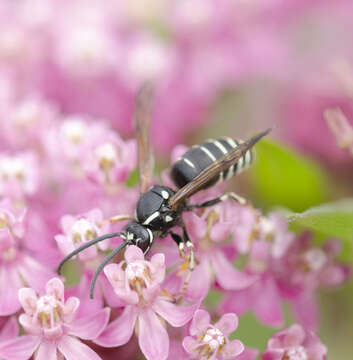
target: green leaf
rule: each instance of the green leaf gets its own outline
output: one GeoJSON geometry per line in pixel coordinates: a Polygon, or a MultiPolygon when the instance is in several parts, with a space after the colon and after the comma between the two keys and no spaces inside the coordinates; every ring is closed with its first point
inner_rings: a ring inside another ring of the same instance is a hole
{"type": "Polygon", "coordinates": [[[317,240],[322,240],[328,237],[335,237],[341,239],[343,242],[343,250],[341,259],[353,261],[353,198],[343,200],[314,207],[302,213],[293,214],[288,216],[291,226],[293,230],[301,230],[308,229],[314,232],[317,236],[317,240]]]}
{"type": "Polygon", "coordinates": [[[295,211],[301,211],[329,200],[331,187],[327,176],[318,164],[300,154],[294,150],[271,139],[262,139],[256,146],[256,160],[250,172],[250,179],[253,186],[255,200],[259,202],[261,206],[268,208],[275,206],[283,206],[295,211]]]}

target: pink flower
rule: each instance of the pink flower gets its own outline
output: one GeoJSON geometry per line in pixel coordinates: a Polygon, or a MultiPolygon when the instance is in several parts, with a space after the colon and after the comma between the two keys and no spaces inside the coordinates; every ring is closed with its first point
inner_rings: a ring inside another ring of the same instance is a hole
{"type": "Polygon", "coordinates": [[[351,267],[336,262],[335,258],[341,251],[341,245],[339,241],[334,239],[328,240],[320,247],[313,246],[312,240],[313,234],[306,232],[300,235],[288,250],[287,256],[282,259],[277,270],[276,278],[283,297],[291,302],[297,321],[307,328],[315,330],[318,324],[318,307],[316,299],[316,292],[318,288],[334,288],[345,283],[351,277],[351,267]]]}
{"type": "MultiPolygon", "coordinates": [[[[7,291],[0,291],[0,316],[12,314],[19,310],[20,306],[17,295],[18,291],[24,284],[28,284],[37,290],[43,290],[45,282],[55,274],[44,265],[37,260],[38,255],[31,248],[31,244],[26,244],[24,237],[28,235],[24,224],[25,210],[15,211],[10,201],[6,199],[0,202],[0,248],[1,252],[0,263],[0,288],[7,291]]],[[[41,250],[50,254],[50,246],[46,244],[41,250]]]]}
{"type": "Polygon", "coordinates": [[[226,297],[220,307],[222,311],[232,311],[240,315],[251,309],[257,317],[265,324],[276,327],[283,325],[282,298],[279,287],[276,281],[273,262],[270,251],[270,243],[263,241],[255,241],[252,245],[248,261],[246,267],[247,274],[257,275],[257,281],[250,286],[241,290],[228,292],[226,297]]]}
{"type": "Polygon", "coordinates": [[[125,260],[119,264],[109,264],[104,270],[117,296],[126,304],[122,314],[108,326],[95,342],[103,347],[113,347],[126,344],[132,336],[136,324],[138,324],[138,339],[141,350],[148,360],[162,360],[167,358],[169,350],[169,336],[159,317],[163,318],[174,327],[179,327],[184,325],[190,320],[199,304],[188,306],[176,305],[170,295],[162,290],[161,286],[165,276],[165,262],[163,254],[155,254],[150,261],[145,260],[142,252],[137,246],[129,246],[125,253],[125,260]]]}
{"type": "MultiPolygon", "coordinates": [[[[55,239],[61,252],[65,255],[67,255],[84,243],[104,234],[109,233],[109,229],[110,227],[109,222],[103,222],[104,218],[101,209],[93,209],[86,213],[78,216],[66,215],[61,218],[61,226],[64,234],[55,235],[55,239]]],[[[94,259],[97,257],[97,250],[99,249],[103,251],[107,250],[109,246],[109,240],[98,243],[97,246],[92,246],[78,254],[80,260],[86,261],[94,259]]]]}
{"type": "MultiPolygon", "coordinates": [[[[207,294],[211,286],[216,281],[223,289],[230,290],[248,288],[257,278],[236,268],[232,263],[234,259],[234,250],[227,243],[232,235],[234,227],[233,222],[237,218],[239,211],[239,206],[230,201],[226,201],[207,210],[200,216],[193,212],[186,213],[183,217],[191,239],[195,246],[195,254],[198,263],[192,273],[189,285],[186,293],[186,297],[192,300],[203,299],[207,294]]],[[[181,289],[185,273],[179,271],[172,274],[168,279],[168,287],[177,291],[181,289]]]]}
{"type": "Polygon", "coordinates": [[[238,317],[232,313],[224,314],[216,324],[212,325],[210,322],[210,315],[204,310],[197,310],[193,318],[190,328],[190,336],[185,337],[183,341],[184,348],[190,355],[193,359],[202,359],[229,360],[234,359],[244,351],[244,346],[241,341],[237,340],[229,341],[228,337],[238,327],[238,317]]]}
{"type": "Polygon", "coordinates": [[[29,152],[20,153],[15,155],[4,154],[0,154],[0,196],[7,196],[13,199],[22,200],[27,196],[34,195],[38,188],[39,184],[39,165],[37,157],[34,153],[29,151],[29,152]]]}
{"type": "Polygon", "coordinates": [[[294,234],[288,231],[288,224],[285,218],[276,213],[271,213],[267,216],[262,215],[260,211],[248,208],[249,207],[241,207],[239,210],[239,214],[234,223],[234,245],[237,251],[244,254],[249,252],[252,242],[258,240],[268,241],[271,245],[271,252],[274,258],[280,258],[287,250],[295,238],[294,234]]]}
{"type": "MultiPolygon", "coordinates": [[[[106,308],[94,313],[89,316],[75,320],[76,313],[80,303],[79,298],[71,297],[64,301],[64,285],[62,281],[57,278],[53,278],[46,285],[46,294],[42,296],[38,297],[34,290],[30,288],[23,288],[19,290],[19,299],[23,308],[26,313],[20,315],[19,322],[25,330],[30,336],[32,346],[31,353],[36,352],[35,360],[47,360],[49,355],[51,359],[58,359],[61,357],[68,360],[75,360],[78,358],[83,358],[91,360],[96,360],[101,359],[96,353],[78,339],[89,340],[95,339],[105,328],[109,319],[110,310],[106,308]]],[[[21,345],[18,341],[17,345],[19,349],[21,345]]]]}
{"type": "Polygon", "coordinates": [[[325,360],[327,351],[325,346],[324,346],[313,332],[304,330],[300,325],[295,324],[290,327],[275,334],[268,342],[266,350],[262,356],[262,360],[280,360],[284,359],[293,360],[325,360]]]}

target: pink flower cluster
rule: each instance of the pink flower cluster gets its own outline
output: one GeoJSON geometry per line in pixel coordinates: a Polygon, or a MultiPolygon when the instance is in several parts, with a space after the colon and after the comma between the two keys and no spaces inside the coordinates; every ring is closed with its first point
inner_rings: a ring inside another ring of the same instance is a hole
{"type": "MultiPolygon", "coordinates": [[[[3,329],[0,338],[0,356],[7,360],[46,359],[108,359],[128,351],[133,358],[140,350],[148,360],[179,359],[227,359],[252,360],[260,353],[257,349],[245,348],[243,342],[232,337],[238,325],[238,317],[250,310],[264,324],[276,328],[284,325],[282,304],[289,301],[298,324],[277,334],[269,341],[268,348],[262,355],[263,359],[325,359],[326,349],[314,334],[318,326],[317,289],[324,287],[337,287],[349,279],[350,267],[335,262],[335,257],[340,252],[339,241],[331,238],[321,247],[313,246],[310,232],[298,236],[288,230],[286,220],[277,213],[263,214],[260,210],[228,200],[203,210],[185,213],[183,217],[195,250],[196,264],[184,297],[180,297],[188,271],[171,238],[156,239],[150,255],[145,257],[140,249],[132,245],[125,250],[124,258],[106,266],[97,283],[94,300],[89,299],[89,288],[93,273],[107,252],[121,243],[119,238],[108,239],[81,252],[73,263],[74,269],[64,271],[70,280],[77,278],[74,285],[68,286],[65,293],[63,278],[55,277],[55,271],[60,260],[76,248],[97,237],[121,228],[122,223],[111,224],[104,219],[117,214],[133,214],[138,196],[137,184],[129,184],[136,165],[136,140],[124,141],[104,123],[81,117],[60,118],[58,111],[36,136],[13,144],[8,165],[2,168],[9,172],[2,176],[5,192],[0,205],[0,317],[3,329]],[[216,310],[209,313],[204,301],[211,289],[222,295],[216,310]],[[136,335],[138,343],[133,349],[130,345],[136,335]],[[23,335],[18,336],[19,324],[23,335]]],[[[224,190],[221,186],[194,195],[190,201],[203,202],[224,190]]]]}
{"type": "MultiPolygon", "coordinates": [[[[187,133],[206,119],[204,113],[223,91],[251,76],[286,78],[291,51],[280,38],[284,22],[292,23],[291,14],[313,6],[312,2],[294,0],[250,3],[245,1],[185,0],[171,2],[168,10],[164,1],[115,1],[5,0],[0,2],[0,358],[6,360],[63,360],[134,359],[143,356],[149,360],[184,359],[252,360],[260,355],[263,360],[325,360],[327,350],[315,334],[320,319],[316,298],[318,289],[336,287],[346,283],[351,269],[335,260],[341,249],[339,240],[329,238],[323,246],[314,246],[309,232],[297,235],[289,231],[287,221],[278,213],[263,214],[260,210],[228,200],[207,209],[186,213],[183,218],[195,248],[195,268],[191,275],[171,238],[157,239],[147,257],[135,246],[127,247],[124,254],[119,254],[98,278],[93,301],[89,297],[89,287],[95,271],[107,253],[122,243],[120,238],[108,239],[81,252],[64,270],[65,278],[55,272],[62,258],[92,239],[113,231],[120,231],[125,222],[111,224],[105,220],[120,213],[133,216],[139,195],[136,178],[137,158],[136,140],[131,136],[134,92],[143,80],[152,80],[156,85],[156,103],[151,137],[159,149],[173,150],[172,161],[186,149],[177,145],[187,133]],[[284,326],[283,302],[290,304],[296,324],[281,330],[270,339],[266,350],[246,348],[247,339],[239,340],[234,332],[242,324],[241,315],[251,310],[261,323],[276,328],[284,326]],[[215,309],[207,308],[207,296],[217,291],[221,298],[215,309]],[[184,282],[190,275],[190,280],[184,295],[184,282]]],[[[351,149],[351,126],[341,119],[330,124],[340,144],[351,149]]],[[[204,202],[220,194],[221,186],[194,195],[190,202],[204,202]]],[[[171,184],[165,171],[162,175],[165,184],[171,184]]]]}

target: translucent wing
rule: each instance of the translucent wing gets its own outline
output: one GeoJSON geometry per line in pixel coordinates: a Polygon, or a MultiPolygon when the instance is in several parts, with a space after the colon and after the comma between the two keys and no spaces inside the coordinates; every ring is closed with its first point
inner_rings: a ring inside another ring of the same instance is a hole
{"type": "Polygon", "coordinates": [[[145,83],[140,89],[136,97],[135,104],[135,117],[136,135],[138,146],[138,163],[140,187],[140,193],[146,192],[150,185],[150,181],[152,176],[154,161],[150,143],[150,127],[153,103],[153,86],[149,83],[145,83]]]}
{"type": "Polygon", "coordinates": [[[242,143],[214,162],[205,169],[190,182],[177,191],[169,200],[169,204],[174,211],[181,203],[194,194],[200,190],[210,181],[217,176],[222,172],[226,170],[239,161],[242,156],[251,148],[264,136],[268,134],[272,129],[270,128],[258,134],[253,137],[242,143]]]}

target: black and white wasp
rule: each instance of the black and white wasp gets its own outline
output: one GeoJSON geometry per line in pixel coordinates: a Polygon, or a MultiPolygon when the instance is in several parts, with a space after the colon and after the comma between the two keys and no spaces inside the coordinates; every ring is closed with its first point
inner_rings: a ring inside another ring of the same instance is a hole
{"type": "Polygon", "coordinates": [[[181,257],[187,262],[190,274],[186,278],[181,296],[185,291],[192,272],[195,266],[195,262],[193,246],[182,218],[182,212],[214,205],[229,198],[245,205],[246,200],[232,192],[226,193],[219,197],[199,204],[189,204],[188,199],[197,192],[213,185],[219,181],[226,180],[243,170],[250,165],[253,159],[252,148],[260,139],[272,130],[268,129],[243,142],[227,137],[216,140],[209,140],[200,145],[195,145],[178,159],[171,167],[170,176],[178,190],[174,190],[167,186],[157,185],[150,187],[153,168],[153,158],[149,138],[149,131],[152,111],[153,89],[149,84],[145,84],[137,94],[135,115],[138,152],[139,186],[141,194],[137,204],[135,218],[128,215],[121,215],[108,219],[113,222],[131,219],[122,231],[107,234],[89,241],[66,256],[59,265],[59,272],[65,262],[85,249],[103,240],[114,237],[121,237],[124,242],[107,255],[97,269],[92,280],[90,292],[90,297],[93,298],[95,284],[98,276],[105,266],[124,248],[129,245],[137,245],[146,255],[156,238],[163,238],[170,235],[178,246],[181,257]],[[182,236],[173,231],[173,227],[181,227],[182,236]]]}

